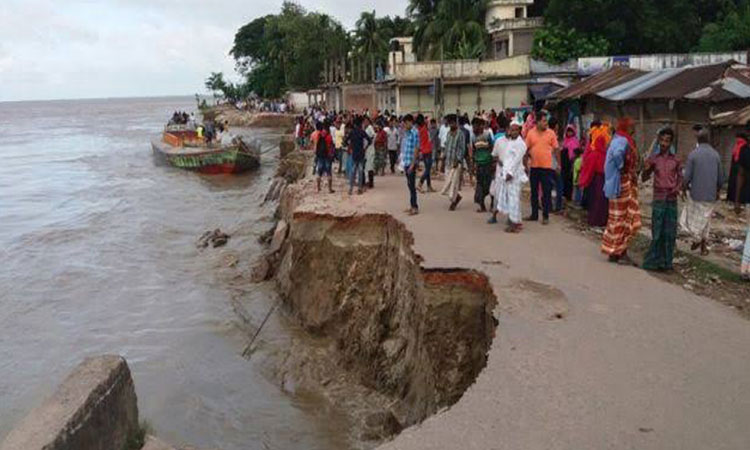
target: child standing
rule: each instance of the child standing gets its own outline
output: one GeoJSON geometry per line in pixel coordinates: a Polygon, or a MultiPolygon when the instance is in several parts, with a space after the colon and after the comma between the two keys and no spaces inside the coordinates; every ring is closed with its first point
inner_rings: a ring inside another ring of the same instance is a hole
{"type": "Polygon", "coordinates": [[[574,154],[575,154],[575,158],[573,162],[573,188],[574,201],[576,205],[581,205],[582,201],[582,190],[579,184],[579,180],[583,159],[582,155],[583,151],[580,147],[575,149],[574,154]]]}

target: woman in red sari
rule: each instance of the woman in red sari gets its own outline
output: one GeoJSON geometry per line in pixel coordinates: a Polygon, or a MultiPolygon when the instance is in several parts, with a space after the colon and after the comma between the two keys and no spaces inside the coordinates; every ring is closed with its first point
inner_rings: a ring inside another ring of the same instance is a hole
{"type": "Polygon", "coordinates": [[[632,136],[634,128],[634,122],[629,118],[622,118],[618,122],[616,134],[609,146],[605,163],[605,182],[604,191],[609,201],[609,215],[607,225],[602,241],[602,252],[609,256],[610,262],[619,262],[625,264],[633,264],[627,253],[630,242],[642,226],[637,183],[637,168],[639,155],[632,136]]]}
{"type": "Polygon", "coordinates": [[[590,141],[583,156],[581,172],[579,178],[579,186],[586,191],[588,225],[594,227],[606,227],[608,215],[608,201],[604,194],[604,168],[608,146],[611,140],[609,124],[594,123],[590,133],[590,141]]]}

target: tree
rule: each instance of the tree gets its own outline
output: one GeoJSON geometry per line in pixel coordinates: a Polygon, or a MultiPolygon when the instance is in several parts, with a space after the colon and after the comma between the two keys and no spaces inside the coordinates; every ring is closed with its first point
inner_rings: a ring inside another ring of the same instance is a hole
{"type": "Polygon", "coordinates": [[[223,73],[219,72],[212,72],[205,82],[206,89],[210,91],[215,98],[219,98],[227,88],[227,84],[224,78],[223,73]]]}
{"type": "MultiPolygon", "coordinates": [[[[609,51],[615,54],[676,53],[688,52],[697,48],[701,35],[701,31],[706,24],[723,17],[743,0],[549,0],[545,13],[545,33],[554,36],[560,33],[554,28],[575,29],[581,36],[607,40],[609,51]]],[[[580,56],[591,56],[585,53],[580,56]]],[[[595,49],[601,48],[596,44],[595,49]]]]}
{"type": "Polygon", "coordinates": [[[586,56],[603,56],[609,53],[610,46],[608,41],[604,37],[593,35],[585,35],[572,28],[565,28],[553,25],[539,30],[535,33],[532,51],[532,57],[553,63],[561,63],[571,59],[586,56]]]}
{"type": "Polygon", "coordinates": [[[750,48],[750,3],[746,3],[739,10],[728,13],[720,22],[708,24],[704,29],[699,44],[700,51],[716,52],[742,50],[750,48]]]}
{"type": "Polygon", "coordinates": [[[350,48],[349,38],[342,25],[327,15],[307,11],[296,3],[285,1],[279,14],[265,16],[254,20],[240,28],[235,36],[234,43],[230,53],[235,59],[238,71],[246,77],[247,83],[258,95],[269,97],[279,97],[286,89],[310,89],[318,86],[326,59],[345,56],[350,48]]]}
{"type": "Polygon", "coordinates": [[[429,43],[425,42],[425,31],[430,23],[433,21],[437,12],[437,7],[440,0],[410,0],[407,9],[407,16],[412,19],[414,27],[414,46],[417,52],[420,56],[424,56],[429,47],[429,43]]]}
{"type": "Polygon", "coordinates": [[[415,45],[420,56],[432,59],[442,56],[453,58],[468,55],[474,58],[483,56],[488,38],[484,23],[488,0],[410,0],[408,11],[413,19],[415,26],[415,45]]]}
{"type": "Polygon", "coordinates": [[[382,21],[378,21],[375,15],[375,11],[370,12],[362,12],[355,25],[355,29],[354,33],[355,39],[355,47],[358,54],[363,57],[370,60],[371,69],[370,74],[375,75],[375,61],[383,59],[387,51],[387,46],[391,32],[385,28],[388,24],[382,21]]]}

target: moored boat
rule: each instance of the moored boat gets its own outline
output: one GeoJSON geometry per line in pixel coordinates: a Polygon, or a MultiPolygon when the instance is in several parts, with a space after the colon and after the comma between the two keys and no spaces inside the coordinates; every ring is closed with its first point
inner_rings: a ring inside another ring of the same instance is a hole
{"type": "Polygon", "coordinates": [[[241,137],[234,137],[230,143],[207,143],[204,138],[198,135],[196,131],[187,129],[187,127],[170,125],[166,128],[161,137],[152,140],[152,146],[155,157],[159,160],[175,167],[207,174],[226,174],[239,173],[257,168],[260,164],[260,151],[258,145],[246,143],[241,137]]]}

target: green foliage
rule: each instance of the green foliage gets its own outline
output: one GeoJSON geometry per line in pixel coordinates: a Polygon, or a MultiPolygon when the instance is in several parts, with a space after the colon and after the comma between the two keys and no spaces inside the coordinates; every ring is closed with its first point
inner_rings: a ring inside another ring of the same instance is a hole
{"type": "Polygon", "coordinates": [[[703,30],[703,33],[700,39],[699,48],[702,51],[716,52],[746,49],[750,49],[750,2],[738,10],[730,12],[720,22],[708,24],[703,30]]]}
{"type": "Polygon", "coordinates": [[[393,18],[389,16],[377,18],[374,10],[371,12],[362,12],[355,25],[353,36],[353,49],[355,53],[369,62],[371,74],[375,72],[375,66],[377,62],[384,61],[387,57],[389,43],[392,38],[410,35],[412,26],[411,22],[407,19],[397,16],[393,18]]]}
{"type": "Polygon", "coordinates": [[[248,83],[241,83],[237,84],[225,81],[223,73],[217,72],[212,72],[205,82],[205,87],[212,92],[214,98],[222,98],[228,101],[234,102],[245,98],[250,95],[251,90],[248,83]]]}
{"type": "Polygon", "coordinates": [[[239,93],[251,90],[264,97],[278,97],[287,89],[310,89],[316,87],[319,83],[325,59],[346,55],[350,47],[350,43],[348,35],[340,24],[328,15],[307,11],[297,4],[287,1],[282,6],[280,14],[265,16],[254,20],[240,28],[235,36],[234,43],[230,53],[235,59],[238,71],[247,77],[246,88],[235,87],[239,93]]]}
{"type": "Polygon", "coordinates": [[[205,82],[206,89],[210,91],[215,98],[219,98],[227,88],[227,84],[224,78],[223,73],[217,72],[212,72],[205,82]]]}
{"type": "MultiPolygon", "coordinates": [[[[594,42],[593,50],[599,50],[600,38],[608,43],[608,51],[613,54],[675,53],[689,52],[698,47],[704,27],[717,20],[721,20],[738,7],[744,0],[548,0],[548,6],[545,12],[545,25],[542,37],[558,36],[561,32],[555,28],[577,30],[578,36],[587,38],[594,42]]],[[[586,56],[594,55],[587,52],[570,52],[586,56]]],[[[554,52],[553,57],[558,57],[560,52],[554,52]]],[[[714,26],[708,29],[716,31],[714,26]]]]}
{"type": "Polygon", "coordinates": [[[484,21],[488,0],[410,0],[407,11],[414,22],[414,34],[415,46],[419,55],[424,58],[435,59],[443,56],[447,58],[455,58],[469,55],[473,58],[481,57],[485,50],[488,39],[488,35],[484,26],[484,21]]]}
{"type": "Polygon", "coordinates": [[[532,50],[532,57],[553,63],[561,63],[571,59],[586,56],[600,56],[609,54],[610,46],[608,41],[604,38],[600,36],[590,35],[585,35],[572,28],[565,28],[553,25],[542,28],[535,33],[534,44],[532,50]]]}

